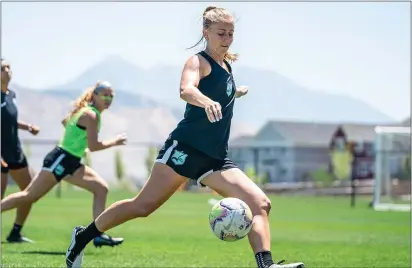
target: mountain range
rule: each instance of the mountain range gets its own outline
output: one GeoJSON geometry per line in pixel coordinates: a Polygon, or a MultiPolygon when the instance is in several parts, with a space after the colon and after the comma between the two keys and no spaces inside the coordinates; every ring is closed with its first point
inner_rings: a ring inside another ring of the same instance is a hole
{"type": "MultiPolygon", "coordinates": [[[[142,69],[119,56],[108,56],[75,78],[65,84],[41,89],[31,89],[19,84],[13,84],[12,87],[17,93],[20,114],[20,118],[26,121],[35,123],[41,127],[39,139],[58,139],[62,132],[61,120],[70,107],[70,102],[76,99],[86,87],[94,85],[97,80],[106,80],[111,82],[116,90],[115,100],[111,108],[103,113],[101,137],[106,138],[125,131],[128,135],[129,141],[161,144],[183,116],[185,103],[179,98],[179,83],[181,72],[181,67],[169,66],[158,66],[148,70],[142,69]]],[[[393,123],[394,119],[375,109],[364,102],[344,95],[335,95],[309,89],[294,83],[292,79],[283,76],[277,72],[246,67],[233,65],[236,84],[249,86],[249,92],[247,96],[236,101],[231,137],[255,133],[266,121],[279,119],[318,122],[385,123],[393,123]]],[[[144,151],[127,156],[128,148],[125,152],[128,164],[135,167],[136,163],[143,161],[144,151]]],[[[96,154],[102,156],[99,162],[103,165],[109,161],[106,153],[100,152],[96,154]]],[[[36,161],[40,165],[45,152],[37,152],[40,158],[36,161]]],[[[22,138],[27,138],[28,134],[22,132],[22,138]]]]}
{"type": "MultiPolygon", "coordinates": [[[[234,75],[237,85],[246,85],[250,88],[247,98],[237,100],[235,121],[240,118],[242,122],[254,127],[261,127],[268,119],[274,119],[324,122],[380,123],[385,122],[391,122],[395,120],[362,101],[348,96],[333,94],[312,90],[296,84],[293,80],[273,71],[263,70],[242,66],[238,67],[234,64],[234,75]]],[[[108,80],[119,90],[134,96],[126,95],[118,102],[125,106],[152,108],[158,106],[171,108],[176,116],[181,119],[184,104],[178,97],[179,82],[181,73],[181,67],[169,66],[158,66],[148,70],[143,69],[118,56],[109,56],[93,66],[77,77],[63,85],[56,86],[45,90],[47,93],[57,95],[73,92],[73,96],[78,94],[80,90],[99,80],[108,80]]]]}

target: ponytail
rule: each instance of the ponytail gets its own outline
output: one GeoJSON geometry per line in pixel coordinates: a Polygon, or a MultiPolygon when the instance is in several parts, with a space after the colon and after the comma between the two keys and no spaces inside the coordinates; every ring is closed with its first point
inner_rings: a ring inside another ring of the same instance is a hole
{"type": "Polygon", "coordinates": [[[228,51],[225,55],[224,58],[227,61],[231,63],[235,62],[238,58],[240,56],[236,53],[232,53],[228,51]]]}
{"type": "Polygon", "coordinates": [[[93,100],[93,95],[96,88],[102,84],[100,83],[102,82],[98,81],[95,86],[87,88],[78,99],[73,102],[73,110],[64,118],[63,123],[65,125],[68,119],[69,119],[79,111],[83,108],[88,106],[93,100]]]}

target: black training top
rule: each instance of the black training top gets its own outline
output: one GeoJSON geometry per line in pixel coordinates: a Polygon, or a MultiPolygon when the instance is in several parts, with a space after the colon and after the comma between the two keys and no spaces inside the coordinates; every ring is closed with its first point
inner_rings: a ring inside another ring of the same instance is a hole
{"type": "Polygon", "coordinates": [[[208,61],[211,67],[211,71],[209,75],[202,78],[199,82],[198,88],[200,92],[215,102],[219,102],[222,108],[222,120],[213,123],[208,120],[206,112],[203,108],[187,103],[184,118],[180,121],[175,130],[171,133],[170,138],[191,146],[200,151],[213,158],[222,160],[227,158],[229,134],[230,136],[231,121],[233,114],[234,103],[236,88],[230,64],[226,61],[224,61],[230,72],[230,74],[212,58],[203,51],[198,53],[208,61]]]}
{"type": "Polygon", "coordinates": [[[19,150],[21,150],[21,146],[20,141],[18,135],[18,110],[16,104],[16,95],[14,91],[9,90],[7,93],[1,91],[1,153],[2,157],[7,158],[14,158],[13,155],[19,153],[19,150]]]}

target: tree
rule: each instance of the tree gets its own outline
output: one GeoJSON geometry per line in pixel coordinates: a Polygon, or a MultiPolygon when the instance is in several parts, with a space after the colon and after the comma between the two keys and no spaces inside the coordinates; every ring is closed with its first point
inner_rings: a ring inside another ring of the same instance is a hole
{"type": "Polygon", "coordinates": [[[30,144],[25,142],[23,146],[23,150],[27,158],[30,158],[31,154],[31,148],[30,144]]]}
{"type": "Polygon", "coordinates": [[[268,176],[269,175],[265,174],[258,175],[253,167],[247,167],[245,170],[245,174],[255,183],[258,185],[262,185],[268,182],[268,176]]]}
{"type": "Polygon", "coordinates": [[[115,153],[115,167],[116,177],[119,182],[123,180],[125,173],[125,169],[124,164],[120,150],[116,150],[115,153]]]}
{"type": "Polygon", "coordinates": [[[156,147],[152,146],[150,146],[148,150],[148,152],[146,156],[145,163],[146,168],[147,172],[147,176],[148,178],[150,174],[156,158],[157,156],[158,149],[156,147]]]}
{"type": "Polygon", "coordinates": [[[409,156],[405,157],[404,163],[401,173],[399,177],[399,179],[404,180],[411,180],[411,155],[407,155],[409,156]]]}

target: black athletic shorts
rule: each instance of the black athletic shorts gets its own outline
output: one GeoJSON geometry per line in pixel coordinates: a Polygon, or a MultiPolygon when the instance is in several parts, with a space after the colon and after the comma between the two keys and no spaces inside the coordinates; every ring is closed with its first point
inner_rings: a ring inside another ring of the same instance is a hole
{"type": "Polygon", "coordinates": [[[236,164],[228,158],[221,160],[215,159],[190,146],[174,140],[168,139],[160,151],[155,162],[163,163],[167,165],[180,175],[197,181],[198,186],[205,187],[200,181],[213,172],[221,170],[227,170],[233,168],[237,168],[236,164]]]}
{"type": "Polygon", "coordinates": [[[28,167],[28,163],[26,157],[24,153],[21,149],[18,150],[11,153],[2,152],[2,156],[1,156],[8,166],[6,167],[1,166],[1,173],[5,173],[6,174],[11,170],[16,170],[28,167]]]}
{"type": "Polygon", "coordinates": [[[42,170],[50,171],[55,177],[57,181],[61,181],[65,177],[71,175],[78,169],[82,166],[81,158],[75,156],[66,151],[59,147],[55,147],[52,151],[48,153],[44,159],[43,164],[42,170]]]}

